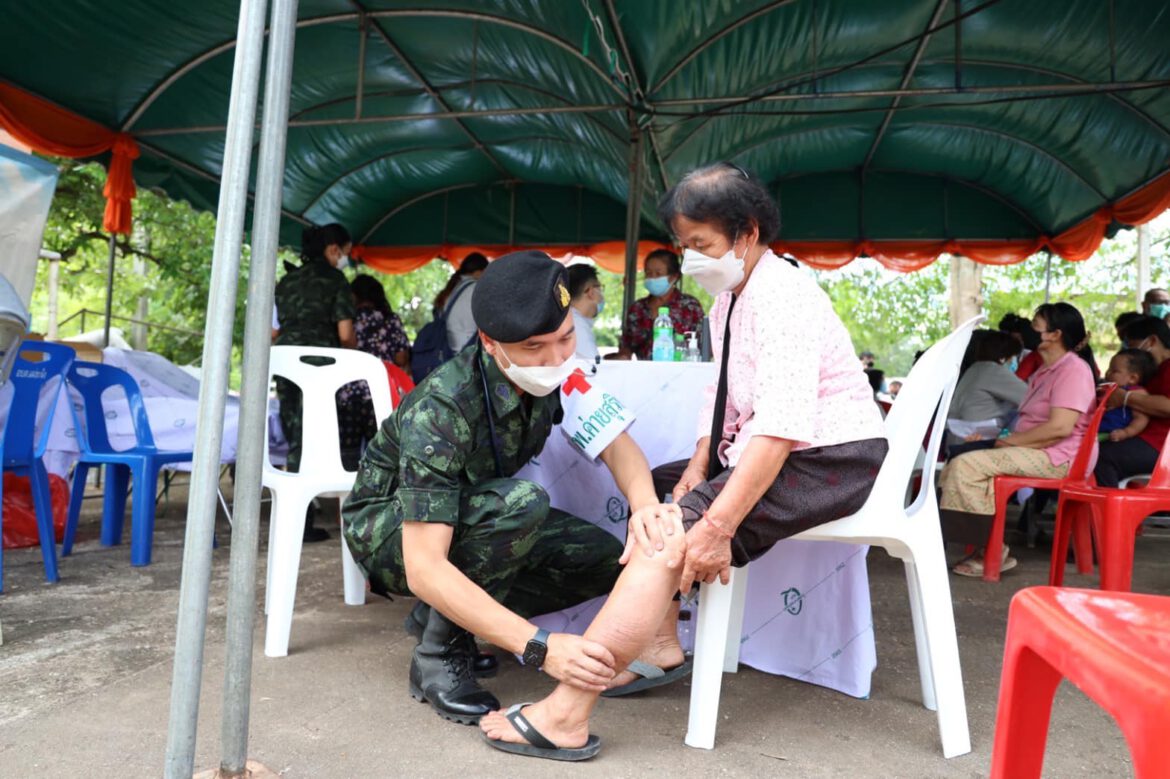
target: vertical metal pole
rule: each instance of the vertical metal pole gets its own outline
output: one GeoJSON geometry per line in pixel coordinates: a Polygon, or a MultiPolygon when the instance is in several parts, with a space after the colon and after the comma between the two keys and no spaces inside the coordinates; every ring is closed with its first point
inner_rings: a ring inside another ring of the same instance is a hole
{"type": "Polygon", "coordinates": [[[1050,291],[1052,275],[1052,256],[1050,252],[1047,257],[1046,266],[1045,286],[1044,295],[1044,304],[1050,304],[1050,291]]]}
{"type": "Polygon", "coordinates": [[[49,259],[48,280],[48,309],[47,338],[51,341],[58,339],[59,331],[58,325],[59,313],[59,265],[60,261],[59,256],[49,259]]]}
{"type": "Polygon", "coordinates": [[[104,318],[104,332],[103,347],[109,347],[110,343],[111,320],[112,314],[112,297],[114,289],[115,262],[116,252],[116,235],[111,233],[109,239],[109,249],[106,296],[104,318]]]}
{"type": "Polygon", "coordinates": [[[226,650],[221,745],[220,777],[244,777],[248,743],[259,524],[262,474],[267,428],[268,369],[287,128],[298,0],[272,0],[263,112],[252,233],[253,243],[248,283],[243,362],[249,369],[243,373],[235,487],[235,497],[227,607],[226,650]]]}
{"type": "Polygon", "coordinates": [[[1137,225],[1137,283],[1136,296],[1137,310],[1144,311],[1145,294],[1151,285],[1150,260],[1150,237],[1148,224],[1137,225]]]}
{"type": "Polygon", "coordinates": [[[626,230],[625,234],[626,250],[622,321],[625,322],[626,314],[635,299],[636,291],[638,239],[641,215],[643,158],[642,149],[643,133],[631,122],[631,143],[629,169],[629,182],[626,230]]]}
{"type": "Polygon", "coordinates": [[[198,407],[196,446],[189,497],[181,581],[169,723],[164,774],[167,779],[188,779],[192,776],[197,725],[219,469],[242,240],[261,61],[267,0],[241,0],[228,117],[202,361],[203,372],[198,407]]]}

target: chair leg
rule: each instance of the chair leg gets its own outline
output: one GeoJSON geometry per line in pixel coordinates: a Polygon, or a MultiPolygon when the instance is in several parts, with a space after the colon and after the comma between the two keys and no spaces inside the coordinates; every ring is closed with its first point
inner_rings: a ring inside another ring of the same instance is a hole
{"type": "Polygon", "coordinates": [[[29,469],[30,485],[34,502],[34,508],[38,529],[39,538],[47,582],[54,583],[59,580],[56,556],[56,544],[48,474],[40,460],[34,460],[29,469]]]}
{"type": "Polygon", "coordinates": [[[904,561],[915,640],[923,703],[928,710],[937,711],[937,699],[931,667],[930,651],[923,616],[923,609],[920,586],[915,561],[908,559],[904,561]]]}
{"type": "Polygon", "coordinates": [[[1131,587],[1135,540],[1134,528],[1124,515],[1122,507],[1112,501],[1108,501],[1102,511],[1102,520],[1097,527],[1101,549],[1100,554],[1100,586],[1101,590],[1130,591],[1131,587]]]}
{"type": "Polygon", "coordinates": [[[715,584],[701,586],[699,613],[697,623],[688,726],[685,742],[687,746],[713,750],[727,643],[727,637],[733,606],[734,578],[739,571],[732,569],[733,580],[729,585],[715,584]]]}
{"type": "Polygon", "coordinates": [[[101,537],[102,546],[120,545],[123,537],[125,510],[130,481],[130,470],[128,466],[116,464],[106,464],[105,469],[106,482],[103,498],[103,517],[101,537]]]}
{"type": "Polygon", "coordinates": [[[1160,701],[1151,706],[1146,721],[1148,726],[1135,733],[1132,728],[1125,735],[1130,750],[1135,779],[1160,779],[1166,776],[1166,767],[1170,765],[1170,743],[1165,738],[1165,712],[1167,708],[1165,701],[1160,701]]]}
{"type": "Polygon", "coordinates": [[[1007,505],[1013,493],[995,486],[995,513],[985,549],[983,562],[984,568],[983,581],[998,582],[1000,579],[1005,522],[1007,505]]]}
{"type": "Polygon", "coordinates": [[[296,500],[291,496],[282,496],[278,511],[273,514],[273,543],[269,550],[269,585],[267,594],[268,612],[265,642],[265,655],[269,657],[282,657],[287,655],[302,548],[306,509],[311,496],[298,495],[296,500]]]}
{"type": "Polygon", "coordinates": [[[78,462],[75,467],[71,482],[70,500],[61,553],[63,557],[71,554],[80,513],[83,503],[86,479],[91,466],[86,463],[78,462]]]}
{"type": "Polygon", "coordinates": [[[1042,768],[1054,694],[1062,676],[1029,647],[1018,642],[1012,633],[1021,630],[1009,620],[1008,635],[1000,689],[991,771],[991,779],[1014,779],[1018,777],[1040,777],[1042,768]]]}
{"type": "Polygon", "coordinates": [[[723,667],[724,673],[737,673],[738,669],[742,642],[743,628],[748,580],[748,565],[741,568],[732,568],[728,586],[732,588],[731,599],[731,610],[729,618],[723,667]]]}
{"type": "Polygon", "coordinates": [[[1074,521],[1072,528],[1072,539],[1076,564],[1078,573],[1088,575],[1093,573],[1093,555],[1092,524],[1088,513],[1091,509],[1086,507],[1083,511],[1073,517],[1074,521]]]}
{"type": "Polygon", "coordinates": [[[133,485],[131,539],[131,566],[145,566],[150,564],[152,555],[152,540],[156,508],[155,495],[158,473],[157,467],[151,462],[145,462],[133,467],[132,471],[133,485]]]}
{"type": "Polygon", "coordinates": [[[946,759],[969,753],[971,749],[969,728],[948,572],[941,544],[933,549],[914,549],[914,568],[921,605],[921,618],[937,706],[937,717],[943,754],[946,759]]]}
{"type": "MultiPolygon", "coordinates": [[[[360,567],[356,563],[350,550],[344,534],[344,524],[339,515],[339,527],[341,542],[341,548],[344,598],[346,605],[355,606],[365,605],[366,600],[366,578],[360,567]]],[[[344,505],[345,495],[339,500],[339,505],[344,505]]]]}

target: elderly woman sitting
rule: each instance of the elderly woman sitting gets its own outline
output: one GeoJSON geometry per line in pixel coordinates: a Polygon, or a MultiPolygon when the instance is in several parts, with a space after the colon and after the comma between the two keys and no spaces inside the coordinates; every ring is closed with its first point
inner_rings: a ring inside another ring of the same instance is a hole
{"type": "MultiPolygon", "coordinates": [[[[701,417],[696,449],[690,460],[663,466],[654,472],[657,493],[672,491],[677,505],[638,512],[630,520],[629,540],[622,561],[628,564],[606,604],[585,635],[610,649],[618,672],[650,646],[675,591],[688,592],[695,582],[728,581],[731,565],[742,566],[766,553],[779,540],[858,511],[867,498],[888,448],[880,416],[846,330],[817,282],[767,249],[779,228],[778,210],[764,188],[739,167],[719,164],[688,173],[664,198],[658,211],[686,250],[683,271],[716,297],[712,312],[715,353],[721,356],[721,371],[701,417]]],[[[505,751],[562,759],[581,759],[597,752],[597,737],[589,734],[589,718],[599,692],[563,684],[539,703],[485,716],[479,724],[492,745],[505,751]]],[[[611,686],[629,684],[632,674],[625,670],[613,678],[611,686]]]]}
{"type": "MultiPolygon", "coordinates": [[[[1095,401],[1095,385],[1089,363],[1093,356],[1083,344],[1087,337],[1083,318],[1076,308],[1064,302],[1039,306],[1031,323],[1041,339],[1037,350],[1044,363],[1031,377],[1012,434],[995,441],[994,448],[965,453],[951,460],[940,475],[942,517],[944,525],[974,527],[985,533],[995,511],[994,480],[997,475],[1012,475],[1060,478],[1066,475],[1088,426],[1090,413],[1095,401]]],[[[961,562],[953,569],[956,574],[977,577],[983,574],[983,557],[977,554],[961,562]]],[[[1001,571],[1011,570],[1017,563],[1004,545],[1001,571]]]]}

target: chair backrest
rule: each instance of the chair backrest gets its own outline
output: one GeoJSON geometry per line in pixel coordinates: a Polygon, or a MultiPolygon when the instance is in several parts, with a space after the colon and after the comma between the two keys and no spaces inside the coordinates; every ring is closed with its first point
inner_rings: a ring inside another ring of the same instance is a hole
{"type": "Polygon", "coordinates": [[[1106,410],[1106,402],[1111,394],[1117,389],[1117,384],[1108,384],[1102,386],[1103,392],[1091,416],[1083,437],[1066,476],[1067,479],[1082,482],[1086,480],[1089,474],[1089,467],[1093,459],[1093,455],[1098,446],[1098,433],[1102,418],[1106,410]]]}
{"type": "Polygon", "coordinates": [[[907,377],[885,422],[889,451],[878,474],[870,499],[883,502],[901,499],[911,478],[929,428],[920,488],[910,509],[913,513],[925,501],[933,498],[936,460],[945,426],[945,418],[958,377],[959,367],[973,331],[986,317],[978,316],[961,325],[952,333],[929,348],[916,363],[907,377]]]}
{"type": "Polygon", "coordinates": [[[58,396],[66,374],[76,356],[74,350],[65,345],[35,341],[27,341],[21,346],[10,376],[13,391],[12,400],[4,431],[3,454],[5,464],[28,463],[44,454],[47,445],[58,396]],[[38,362],[31,359],[36,353],[43,356],[38,362]]]}
{"type": "Polygon", "coordinates": [[[113,388],[121,388],[125,393],[136,438],[138,450],[154,450],[155,446],[142,394],[137,383],[129,373],[119,368],[99,363],[80,361],[73,364],[68,375],[69,385],[81,395],[82,403],[72,404],[74,419],[76,424],[78,445],[82,453],[95,453],[106,454],[114,452],[109,439],[106,411],[101,400],[105,392],[113,388]]]}
{"type": "MultiPolygon", "coordinates": [[[[320,347],[275,346],[270,350],[269,378],[280,377],[294,383],[302,391],[302,409],[315,412],[303,414],[301,447],[302,455],[300,474],[311,474],[315,480],[340,483],[348,479],[352,484],[353,472],[346,470],[341,461],[338,423],[335,396],[339,389],[352,382],[363,381],[368,385],[376,419],[379,424],[394,410],[386,367],[380,359],[370,354],[353,349],[336,349],[320,347]]],[[[265,450],[265,470],[273,470],[265,450]]]]}
{"type": "Polygon", "coordinates": [[[1170,489],[1170,433],[1168,433],[1166,438],[1163,443],[1159,457],[1152,472],[1151,476],[1146,486],[1158,489],[1170,489]]]}

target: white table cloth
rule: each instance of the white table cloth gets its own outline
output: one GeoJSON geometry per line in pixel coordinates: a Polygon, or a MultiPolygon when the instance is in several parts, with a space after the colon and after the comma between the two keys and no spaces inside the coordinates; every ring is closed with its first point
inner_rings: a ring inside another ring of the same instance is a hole
{"type": "MultiPolygon", "coordinates": [[[[740,661],[758,669],[825,686],[856,697],[868,697],[876,658],[866,563],[867,547],[825,542],[783,541],[750,566],[740,661]]],[[[603,362],[589,380],[617,397],[638,416],[629,431],[644,451],[652,467],[689,457],[694,451],[696,424],[704,386],[713,380],[717,370],[714,364],[631,362],[603,362]]],[[[603,464],[585,459],[559,431],[555,431],[542,453],[516,475],[544,485],[554,506],[599,525],[624,541],[627,505],[603,464]]],[[[603,598],[538,619],[537,623],[553,631],[583,633],[603,602],[603,598]]],[[[686,649],[692,649],[694,620],[680,622],[680,636],[686,649]]],[[[684,611],[697,605],[686,602],[684,611]]]]}

